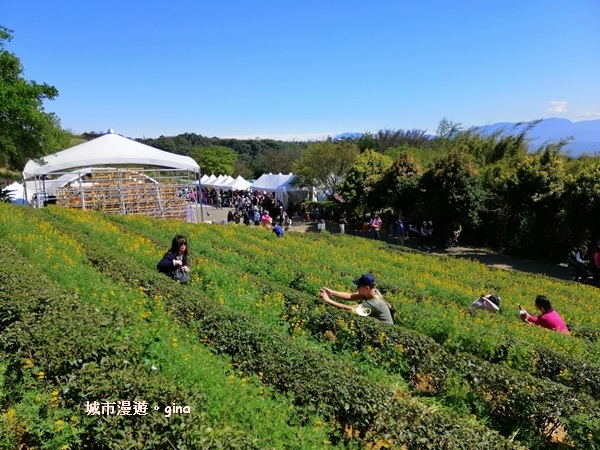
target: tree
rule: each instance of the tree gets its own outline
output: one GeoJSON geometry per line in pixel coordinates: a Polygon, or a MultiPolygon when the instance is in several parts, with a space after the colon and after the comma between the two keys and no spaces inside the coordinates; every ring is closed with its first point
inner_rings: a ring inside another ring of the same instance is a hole
{"type": "Polygon", "coordinates": [[[363,214],[369,210],[379,209],[385,206],[386,198],[382,198],[377,189],[382,176],[392,163],[392,159],[382,154],[372,150],[367,150],[358,156],[349,171],[340,189],[340,193],[343,197],[348,206],[347,210],[357,212],[362,208],[363,214]]]}
{"type": "Polygon", "coordinates": [[[238,156],[237,160],[233,163],[233,177],[241,176],[247,180],[255,178],[256,174],[256,169],[253,164],[252,158],[247,154],[243,154],[238,156]]]}
{"type": "Polygon", "coordinates": [[[397,212],[401,211],[406,214],[411,215],[414,211],[415,200],[418,196],[420,185],[422,170],[418,162],[408,153],[404,151],[398,154],[391,165],[383,174],[378,184],[374,189],[374,196],[382,199],[397,212]]]}
{"type": "Polygon", "coordinates": [[[472,162],[467,155],[456,151],[451,151],[446,158],[440,159],[428,170],[424,174],[421,180],[422,199],[421,210],[424,218],[431,218],[437,223],[436,228],[446,232],[445,227],[449,229],[455,222],[472,229],[479,224],[481,210],[484,200],[484,192],[482,188],[480,179],[472,162]]]}
{"type": "Polygon", "coordinates": [[[383,152],[390,148],[400,147],[404,145],[408,145],[414,147],[419,147],[429,140],[425,130],[420,130],[416,129],[410,130],[404,130],[382,129],[377,133],[376,138],[379,150],[383,152]]]}
{"type": "Polygon", "coordinates": [[[300,158],[293,164],[294,173],[297,179],[296,184],[300,186],[317,186],[321,187],[331,195],[338,192],[340,186],[353,163],[359,153],[356,144],[350,141],[335,142],[327,141],[323,141],[308,145],[308,147],[300,152],[300,158]]]}
{"type": "Polygon", "coordinates": [[[299,159],[300,153],[299,148],[292,148],[288,149],[284,148],[267,148],[258,154],[256,161],[256,164],[263,173],[289,173],[293,171],[295,161],[299,159]]]}
{"type": "Polygon", "coordinates": [[[234,168],[234,164],[237,159],[237,154],[232,150],[226,147],[220,146],[213,146],[209,147],[198,147],[193,151],[191,156],[199,165],[202,173],[209,174],[223,174],[232,175],[234,168]]]}
{"type": "Polygon", "coordinates": [[[5,49],[5,44],[12,39],[12,31],[0,25],[0,165],[15,170],[22,170],[28,159],[34,159],[65,148],[69,145],[70,135],[60,128],[59,119],[53,114],[44,111],[43,100],[51,100],[58,96],[58,90],[54,87],[47,84],[38,84],[33,81],[28,81],[22,78],[23,68],[18,57],[5,49]]]}

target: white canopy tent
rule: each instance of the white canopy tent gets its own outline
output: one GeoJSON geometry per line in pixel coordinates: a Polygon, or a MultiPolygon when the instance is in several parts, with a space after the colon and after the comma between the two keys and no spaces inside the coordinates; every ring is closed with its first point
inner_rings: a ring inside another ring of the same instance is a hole
{"type": "Polygon", "coordinates": [[[13,182],[13,183],[7,186],[2,190],[6,192],[8,198],[12,203],[23,204],[28,204],[29,200],[25,196],[25,190],[23,185],[17,182],[13,182]]]}
{"type": "Polygon", "coordinates": [[[109,130],[109,133],[92,140],[54,154],[45,156],[41,160],[41,164],[33,160],[28,161],[23,171],[24,180],[40,175],[49,174],[79,167],[128,164],[133,165],[154,166],[186,170],[199,174],[200,170],[199,165],[189,156],[178,155],[154,148],[119,135],[109,130]]]}
{"type": "Polygon", "coordinates": [[[250,188],[250,190],[272,192],[276,200],[280,200],[287,209],[290,203],[299,203],[307,197],[308,193],[307,189],[293,186],[292,183],[295,177],[292,173],[286,175],[280,173],[275,175],[271,173],[267,174],[264,174],[255,181],[250,188]]]}
{"type": "Polygon", "coordinates": [[[236,177],[233,181],[223,186],[222,188],[228,190],[246,190],[250,188],[252,184],[246,180],[240,175],[241,176],[236,177]]]}
{"type": "Polygon", "coordinates": [[[217,177],[213,174],[211,174],[206,180],[201,183],[206,186],[210,186],[216,181],[217,177]]]}
{"type": "Polygon", "coordinates": [[[218,188],[223,188],[234,181],[234,178],[228,175],[227,175],[219,182],[214,184],[213,187],[218,188]]]}
{"type": "Polygon", "coordinates": [[[157,217],[190,217],[186,194],[188,186],[196,181],[200,172],[200,167],[192,158],[160,150],[121,136],[110,130],[107,134],[69,149],[28,162],[23,171],[24,180],[33,179],[34,187],[30,190],[30,182],[26,183],[28,196],[35,194],[35,205],[42,206],[51,203],[70,208],[93,209],[124,214],[142,214],[157,217]]]}
{"type": "Polygon", "coordinates": [[[292,186],[291,183],[295,177],[292,173],[285,175],[280,173],[276,175],[270,173],[268,174],[264,174],[253,183],[251,189],[254,190],[258,190],[270,192],[276,192],[297,191],[304,190],[292,186]]]}

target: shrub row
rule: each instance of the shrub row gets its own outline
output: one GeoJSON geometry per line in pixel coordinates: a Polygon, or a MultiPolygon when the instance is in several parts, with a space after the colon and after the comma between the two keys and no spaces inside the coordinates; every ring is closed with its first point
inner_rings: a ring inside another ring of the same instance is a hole
{"type": "MultiPolygon", "coordinates": [[[[547,382],[528,376],[521,376],[512,371],[464,354],[450,355],[429,338],[394,327],[379,327],[371,328],[362,321],[351,321],[352,329],[348,329],[347,316],[336,311],[319,314],[315,309],[314,296],[307,296],[277,284],[262,280],[265,284],[272,285],[265,290],[284,292],[287,306],[287,320],[293,324],[304,323],[306,328],[319,337],[333,335],[334,346],[341,350],[350,350],[373,354],[376,362],[410,377],[413,386],[425,391],[434,392],[465,404],[468,409],[491,417],[499,430],[509,430],[520,428],[524,439],[530,443],[540,435],[549,440],[554,438],[556,429],[567,429],[569,438],[590,445],[590,439],[598,428],[598,416],[597,405],[592,401],[575,393],[561,385],[547,382]]],[[[302,287],[302,274],[292,283],[297,289],[302,287]]]]}
{"type": "MultiPolygon", "coordinates": [[[[575,356],[554,350],[545,346],[534,343],[526,342],[512,336],[508,336],[504,339],[492,342],[485,341],[485,348],[478,349],[477,342],[469,341],[469,347],[476,355],[494,363],[507,362],[515,369],[516,363],[510,356],[514,349],[528,348],[528,362],[518,365],[518,369],[540,378],[555,381],[600,400],[600,366],[586,362],[575,356]],[[535,360],[535,365],[529,362],[535,360]]],[[[249,258],[238,258],[238,262],[243,266],[238,271],[264,276],[264,272],[256,263],[256,253],[250,255],[236,242],[221,240],[217,237],[212,240],[220,248],[228,248],[249,258]]],[[[399,296],[419,302],[423,299],[423,292],[405,285],[400,286],[389,282],[382,282],[378,286],[384,295],[388,293],[399,296]]],[[[301,272],[297,264],[290,269],[296,273],[295,277],[290,284],[297,289],[312,295],[315,287],[305,281],[309,274],[301,272]]],[[[594,337],[598,330],[591,330],[586,327],[579,327],[573,335],[585,338],[594,337]]],[[[445,344],[446,333],[439,329],[433,337],[439,344],[445,344]]],[[[436,302],[441,308],[452,307],[439,297],[436,302]]],[[[208,256],[217,259],[221,258],[218,251],[211,251],[208,256]]],[[[281,260],[276,265],[287,265],[286,260],[281,260]]],[[[445,347],[451,352],[455,353],[454,349],[449,345],[445,347]]],[[[342,276],[347,274],[338,274],[342,276]]]]}
{"type": "Polygon", "coordinates": [[[200,407],[188,414],[168,417],[163,413],[166,401],[181,405],[206,403],[203,394],[168,379],[153,371],[143,359],[143,346],[129,335],[127,321],[118,311],[94,306],[78,298],[76,293],[64,291],[39,274],[39,270],[15,252],[14,248],[3,242],[0,246],[0,379],[0,402],[2,406],[0,442],[3,448],[49,448],[70,447],[103,449],[158,448],[196,448],[203,445],[230,446],[237,448],[252,448],[243,433],[232,429],[220,436],[205,431],[204,413],[200,407]],[[124,401],[148,401],[149,414],[91,416],[86,413],[86,402],[124,401]],[[160,412],[151,411],[154,404],[160,408],[160,412]]]}
{"type": "Polygon", "coordinates": [[[312,349],[296,344],[292,338],[277,333],[249,316],[234,312],[198,295],[186,286],[181,286],[96,241],[70,230],[84,247],[89,259],[97,269],[118,281],[124,280],[141,286],[152,300],[158,298],[168,302],[177,318],[204,337],[204,341],[219,351],[230,355],[238,370],[259,375],[262,381],[294,396],[296,404],[308,414],[315,412],[329,415],[343,430],[352,429],[359,435],[373,441],[384,441],[391,445],[405,445],[409,448],[515,448],[520,446],[502,438],[496,433],[472,421],[439,407],[434,407],[406,398],[406,393],[359,375],[354,367],[331,358],[318,349],[312,349]],[[438,429],[444,429],[443,433],[438,434],[438,429]]]}
{"type": "MultiPolygon", "coordinates": [[[[59,232],[37,213],[25,215],[30,209],[20,209],[13,214],[0,214],[0,234],[24,255],[37,262],[38,271],[78,294],[81,301],[90,302],[104,310],[107,304],[109,309],[125,316],[132,326],[121,330],[114,338],[118,341],[135,339],[136,346],[142,349],[146,366],[184,384],[202,392],[202,405],[186,402],[194,409],[199,407],[207,432],[215,443],[227,441],[227,448],[237,448],[239,443],[234,436],[242,436],[247,448],[287,448],[301,443],[307,448],[320,448],[326,445],[332,428],[317,415],[312,416],[309,422],[302,426],[295,408],[291,408],[288,399],[273,392],[255,377],[249,377],[233,371],[229,359],[215,355],[208,348],[197,344],[198,338],[187,329],[176,324],[159,300],[153,303],[152,313],[146,308],[148,300],[139,288],[121,283],[114,283],[88,265],[83,250],[71,236],[59,232]]],[[[26,278],[33,275],[26,272],[21,275],[26,278]]],[[[140,371],[139,376],[146,376],[140,371]]]]}

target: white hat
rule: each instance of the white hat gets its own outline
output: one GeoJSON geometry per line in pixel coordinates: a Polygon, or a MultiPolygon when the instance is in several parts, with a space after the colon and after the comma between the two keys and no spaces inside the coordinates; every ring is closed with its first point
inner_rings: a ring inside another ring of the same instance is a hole
{"type": "Polygon", "coordinates": [[[371,313],[371,309],[367,308],[363,308],[363,306],[361,305],[357,305],[359,306],[353,309],[354,313],[360,316],[369,316],[371,313]]]}

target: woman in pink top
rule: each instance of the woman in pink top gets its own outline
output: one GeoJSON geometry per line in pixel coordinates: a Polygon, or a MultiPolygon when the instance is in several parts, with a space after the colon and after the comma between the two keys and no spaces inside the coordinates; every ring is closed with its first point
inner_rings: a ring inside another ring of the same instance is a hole
{"type": "Polygon", "coordinates": [[[535,300],[535,307],[541,314],[537,317],[530,315],[527,313],[524,314],[524,320],[527,322],[542,326],[549,329],[558,331],[566,334],[570,334],[569,330],[561,317],[552,307],[548,298],[542,295],[538,295],[535,300]]]}
{"type": "Polygon", "coordinates": [[[268,211],[265,210],[262,216],[261,215],[261,220],[262,226],[268,229],[270,229],[272,221],[272,219],[268,211]]]}

